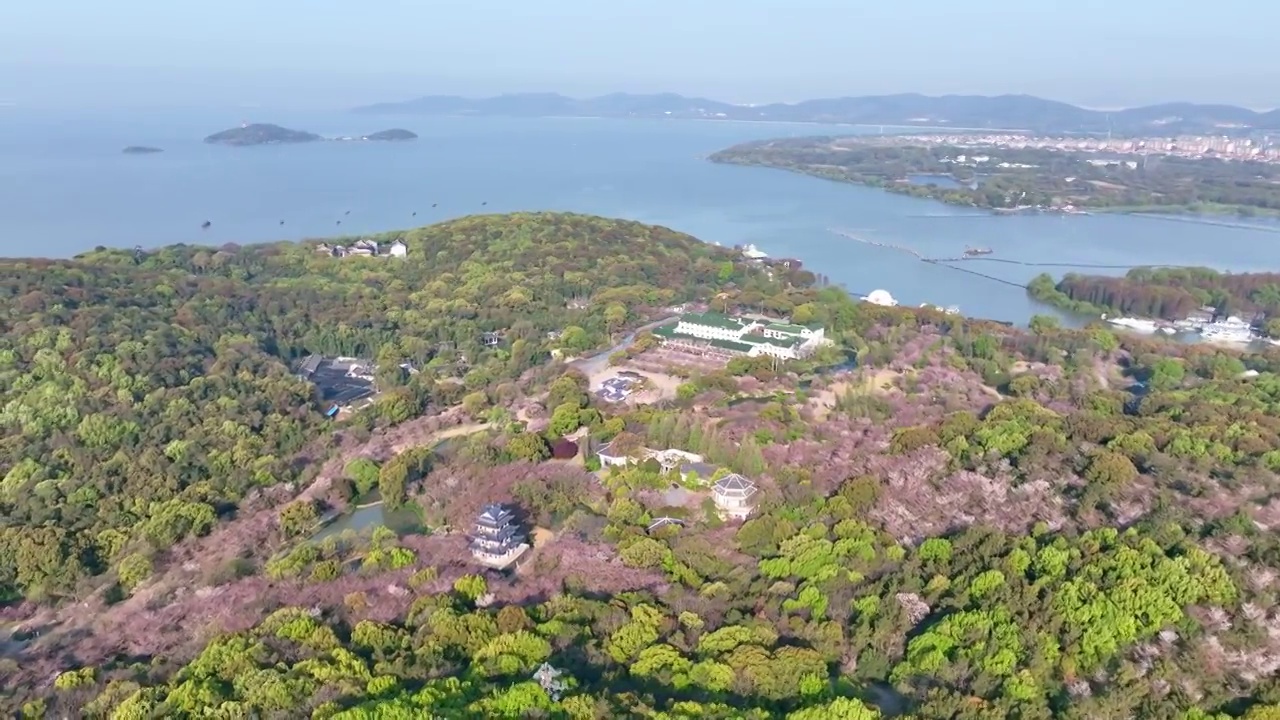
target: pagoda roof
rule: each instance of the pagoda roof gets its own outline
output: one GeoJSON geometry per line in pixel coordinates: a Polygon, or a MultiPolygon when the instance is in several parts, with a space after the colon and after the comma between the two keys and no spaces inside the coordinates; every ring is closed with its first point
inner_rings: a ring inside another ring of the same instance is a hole
{"type": "Polygon", "coordinates": [[[734,473],[722,478],[714,484],[714,492],[719,495],[744,498],[749,497],[757,491],[755,484],[750,480],[740,474],[734,473]]]}

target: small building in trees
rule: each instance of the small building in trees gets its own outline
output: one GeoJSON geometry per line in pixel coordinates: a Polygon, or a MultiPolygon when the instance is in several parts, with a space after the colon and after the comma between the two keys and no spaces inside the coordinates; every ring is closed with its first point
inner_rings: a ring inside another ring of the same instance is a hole
{"type": "Polygon", "coordinates": [[[678,468],[682,474],[690,470],[701,473],[714,468],[705,464],[703,456],[678,449],[655,450],[638,445],[632,450],[617,447],[618,443],[612,442],[597,448],[596,453],[603,467],[623,467],[634,464],[639,464],[650,459],[656,460],[664,472],[670,472],[678,468]]]}
{"type": "Polygon", "coordinates": [[[821,325],[803,325],[774,319],[732,316],[713,312],[683,314],[676,323],[658,327],[651,331],[664,345],[684,352],[721,358],[766,356],[785,361],[807,356],[829,342],[821,325]]]}
{"type": "Polygon", "coordinates": [[[646,532],[651,534],[665,527],[684,527],[684,521],[678,518],[667,516],[663,516],[655,519],[646,527],[646,532]]]}
{"type": "Polygon", "coordinates": [[[602,466],[607,467],[624,467],[635,462],[629,453],[625,453],[614,449],[613,443],[607,443],[597,448],[596,454],[599,459],[602,466]]]}
{"type": "Polygon", "coordinates": [[[473,557],[481,564],[494,569],[503,570],[515,563],[530,547],[512,512],[501,504],[490,504],[485,506],[475,524],[470,546],[473,557]]]}
{"type": "Polygon", "coordinates": [[[737,473],[733,473],[722,478],[713,485],[713,500],[720,516],[724,519],[745,519],[752,511],[754,507],[754,497],[758,489],[752,481],[737,473]]]}
{"type": "Polygon", "coordinates": [[[392,257],[396,257],[403,258],[407,256],[408,248],[404,242],[400,240],[395,240],[390,246],[388,254],[392,257]]]}

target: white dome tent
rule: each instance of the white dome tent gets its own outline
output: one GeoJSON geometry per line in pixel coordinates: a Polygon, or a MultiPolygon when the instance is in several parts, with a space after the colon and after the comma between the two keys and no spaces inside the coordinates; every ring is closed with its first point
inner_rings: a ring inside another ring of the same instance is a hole
{"type": "Polygon", "coordinates": [[[893,307],[899,304],[888,291],[881,289],[877,289],[862,298],[865,302],[881,306],[889,307],[893,307]]]}

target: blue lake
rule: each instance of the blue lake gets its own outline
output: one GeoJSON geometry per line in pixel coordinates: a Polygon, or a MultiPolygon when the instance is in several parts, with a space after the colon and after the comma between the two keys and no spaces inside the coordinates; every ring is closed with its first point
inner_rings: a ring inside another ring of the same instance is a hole
{"type": "MultiPolygon", "coordinates": [[[[256,111],[247,119],[238,111],[71,114],[0,107],[0,254],[8,256],[69,256],[98,245],[147,247],[173,243],[244,243],[391,230],[482,212],[568,210],[659,223],[723,245],[753,243],[772,255],[794,257],[855,292],[885,287],[903,304],[958,305],[965,314],[1022,323],[1043,309],[1020,289],[913,260],[910,256],[840,238],[828,230],[839,227],[876,240],[910,245],[928,256],[954,256],[970,245],[994,248],[995,258],[1039,262],[1121,265],[1194,263],[1237,272],[1280,269],[1280,237],[1275,232],[1124,216],[997,216],[780,171],[711,164],[706,155],[738,142],[772,137],[851,133],[858,129],[807,125],[647,120],[422,118],[256,111]],[[274,123],[335,137],[401,126],[421,135],[407,144],[336,143],[238,148],[205,145],[202,137],[245,121],[274,123]],[[119,151],[127,145],[158,145],[163,154],[126,157],[119,151]]],[[[1045,269],[1057,276],[1070,270],[975,262],[966,267],[1021,284],[1045,269]]]]}

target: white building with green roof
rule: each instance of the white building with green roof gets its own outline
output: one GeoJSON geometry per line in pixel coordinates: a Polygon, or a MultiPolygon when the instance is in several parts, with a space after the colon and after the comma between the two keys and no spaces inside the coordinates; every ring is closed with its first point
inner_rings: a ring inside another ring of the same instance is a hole
{"type": "Polygon", "coordinates": [[[783,359],[793,359],[806,356],[827,341],[823,327],[819,325],[805,325],[775,321],[768,322],[711,312],[682,315],[677,323],[657,329],[653,333],[669,344],[695,351],[701,350],[729,355],[744,355],[749,357],[768,356],[783,359]]]}

